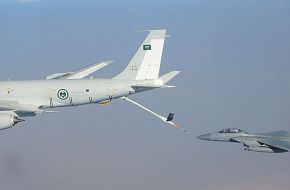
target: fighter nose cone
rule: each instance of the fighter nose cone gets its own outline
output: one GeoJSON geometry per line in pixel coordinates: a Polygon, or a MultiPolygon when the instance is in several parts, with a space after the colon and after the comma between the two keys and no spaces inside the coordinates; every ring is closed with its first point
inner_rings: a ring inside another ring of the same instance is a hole
{"type": "Polygon", "coordinates": [[[205,135],[201,135],[197,137],[198,139],[205,140],[210,140],[210,134],[203,134],[205,135]]]}

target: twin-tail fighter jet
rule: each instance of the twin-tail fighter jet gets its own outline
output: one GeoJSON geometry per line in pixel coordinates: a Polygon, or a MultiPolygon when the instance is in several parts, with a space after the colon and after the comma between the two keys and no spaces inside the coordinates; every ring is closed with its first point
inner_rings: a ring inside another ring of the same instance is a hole
{"type": "Polygon", "coordinates": [[[245,150],[258,152],[275,153],[279,153],[288,152],[290,148],[290,132],[284,131],[276,131],[267,133],[255,134],[245,132],[239,129],[231,128],[227,129],[224,129],[218,132],[214,133],[210,133],[199,136],[197,138],[204,140],[213,141],[230,142],[241,143],[245,146],[245,150]]]}
{"type": "Polygon", "coordinates": [[[24,121],[24,117],[36,116],[38,113],[49,112],[53,112],[52,108],[76,106],[95,103],[102,104],[110,103],[114,99],[122,99],[139,107],[152,114],[170,126],[174,127],[186,133],[189,132],[172,122],[174,114],[171,113],[166,117],[161,116],[127,97],[130,95],[159,88],[168,88],[173,87],[166,84],[181,71],[173,71],[159,77],[159,72],[164,43],[166,36],[166,30],[148,30],[149,34],[139,48],[136,53],[127,66],[120,74],[111,79],[86,79],[87,76],[111,63],[112,62],[103,62],[92,65],[73,72],[57,73],[47,76],[44,80],[22,81],[12,81],[0,82],[0,129],[6,129],[12,127],[18,123],[24,121]]]}

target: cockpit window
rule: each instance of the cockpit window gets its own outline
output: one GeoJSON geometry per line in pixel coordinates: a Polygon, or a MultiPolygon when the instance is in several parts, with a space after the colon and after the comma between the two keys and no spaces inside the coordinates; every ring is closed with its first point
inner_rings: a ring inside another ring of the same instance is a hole
{"type": "Polygon", "coordinates": [[[229,129],[224,129],[218,132],[219,133],[242,133],[243,131],[239,129],[231,128],[227,128],[229,129]]]}

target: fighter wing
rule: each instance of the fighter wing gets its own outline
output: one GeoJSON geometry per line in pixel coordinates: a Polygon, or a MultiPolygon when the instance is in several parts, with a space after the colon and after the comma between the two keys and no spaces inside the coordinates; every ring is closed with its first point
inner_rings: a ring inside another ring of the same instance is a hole
{"type": "Polygon", "coordinates": [[[251,147],[266,146],[273,149],[278,149],[282,150],[289,151],[290,147],[290,143],[288,138],[288,142],[285,138],[285,140],[279,139],[273,139],[258,138],[257,140],[249,139],[241,137],[236,137],[238,138],[233,138],[230,140],[244,144],[244,146],[251,147]]]}
{"type": "Polygon", "coordinates": [[[281,150],[289,151],[290,149],[290,142],[288,138],[288,142],[285,138],[285,140],[279,139],[266,139],[260,138],[262,139],[258,139],[258,142],[261,144],[263,144],[273,148],[283,149],[281,150]]]}
{"type": "Polygon", "coordinates": [[[252,139],[248,139],[244,137],[234,137],[236,138],[231,138],[231,141],[240,143],[245,144],[243,145],[249,147],[254,146],[260,146],[261,144],[257,141],[252,139]]]}
{"type": "Polygon", "coordinates": [[[99,63],[98,63],[85,67],[73,72],[59,73],[52,74],[48,76],[46,76],[46,80],[50,80],[55,79],[53,80],[60,79],[81,79],[87,76],[104,67],[113,62],[111,61],[107,61],[99,63]]]}

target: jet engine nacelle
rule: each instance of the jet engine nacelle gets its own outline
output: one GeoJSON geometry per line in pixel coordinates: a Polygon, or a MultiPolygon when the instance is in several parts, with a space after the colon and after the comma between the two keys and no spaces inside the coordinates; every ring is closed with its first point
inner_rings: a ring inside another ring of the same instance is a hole
{"type": "Polygon", "coordinates": [[[244,148],[246,149],[244,150],[250,151],[261,152],[270,153],[274,153],[274,150],[268,147],[253,146],[251,147],[244,148]]]}
{"type": "Polygon", "coordinates": [[[8,114],[0,114],[0,130],[2,130],[7,129],[12,127],[18,123],[22,121],[25,121],[16,116],[12,114],[6,113],[8,114]]]}

